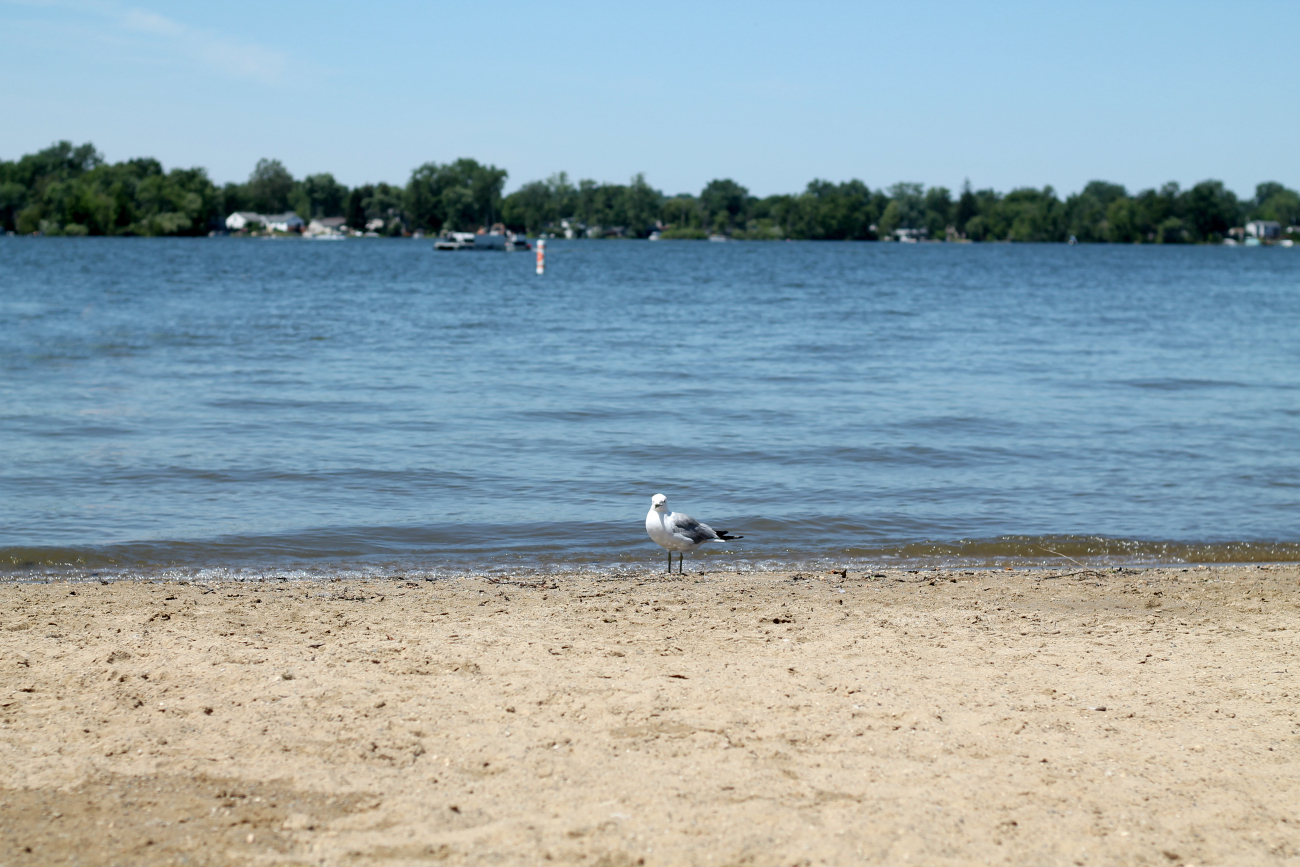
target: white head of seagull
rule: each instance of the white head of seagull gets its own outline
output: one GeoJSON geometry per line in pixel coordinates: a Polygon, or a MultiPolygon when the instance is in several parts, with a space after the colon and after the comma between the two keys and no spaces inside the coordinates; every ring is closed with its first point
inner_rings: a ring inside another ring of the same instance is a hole
{"type": "Polygon", "coordinates": [[[744,537],[729,535],[727,530],[718,531],[686,515],[668,511],[665,495],[656,493],[652,498],[652,506],[646,517],[646,531],[654,542],[668,550],[669,563],[668,568],[671,573],[672,555],[673,551],[684,552],[679,554],[679,573],[683,568],[682,560],[685,551],[690,551],[709,541],[727,541],[744,537]]]}

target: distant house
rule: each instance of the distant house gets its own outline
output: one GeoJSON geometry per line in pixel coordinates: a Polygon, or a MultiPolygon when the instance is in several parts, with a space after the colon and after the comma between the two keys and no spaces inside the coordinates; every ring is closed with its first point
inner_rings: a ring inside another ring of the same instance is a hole
{"type": "Polygon", "coordinates": [[[265,215],[263,219],[268,230],[284,232],[300,232],[305,228],[305,223],[296,213],[286,212],[281,214],[271,215],[265,215]]]}
{"type": "Polygon", "coordinates": [[[343,234],[346,224],[346,218],[342,217],[313,218],[304,231],[305,235],[315,236],[343,234]]]}
{"type": "Polygon", "coordinates": [[[253,212],[234,212],[225,218],[225,225],[228,231],[242,231],[252,226],[260,226],[265,222],[265,218],[260,214],[253,212]]]}
{"type": "Polygon", "coordinates": [[[1245,234],[1249,237],[1256,238],[1262,240],[1275,239],[1281,237],[1281,227],[1279,223],[1275,221],[1256,220],[1247,223],[1245,227],[1245,234]]]}

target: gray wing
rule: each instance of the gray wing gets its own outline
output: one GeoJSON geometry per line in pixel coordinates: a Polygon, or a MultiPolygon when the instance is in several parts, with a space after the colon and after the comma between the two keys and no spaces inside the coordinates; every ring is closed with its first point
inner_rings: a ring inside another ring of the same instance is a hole
{"type": "Polygon", "coordinates": [[[712,528],[686,515],[673,513],[669,522],[669,529],[675,535],[681,536],[696,544],[711,540],[718,540],[718,536],[712,528]]]}

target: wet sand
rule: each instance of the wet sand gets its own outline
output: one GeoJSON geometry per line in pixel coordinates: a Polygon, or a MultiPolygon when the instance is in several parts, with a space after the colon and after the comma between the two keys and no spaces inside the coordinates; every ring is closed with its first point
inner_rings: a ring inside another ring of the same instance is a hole
{"type": "Polygon", "coordinates": [[[1299,566],[1280,565],[1181,569],[981,571],[583,576],[369,582],[69,583],[0,585],[0,864],[584,864],[609,866],[643,864],[1300,864],[1299,566]]]}

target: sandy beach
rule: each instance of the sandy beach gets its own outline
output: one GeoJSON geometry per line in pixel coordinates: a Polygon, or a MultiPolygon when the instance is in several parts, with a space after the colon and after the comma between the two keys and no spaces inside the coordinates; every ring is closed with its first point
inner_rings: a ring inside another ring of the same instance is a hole
{"type": "Polygon", "coordinates": [[[84,582],[0,585],[0,864],[31,864],[641,864],[1300,864],[1300,646],[1300,567],[1293,565],[1151,569],[695,574],[684,574],[473,577],[443,581],[84,582]]]}

